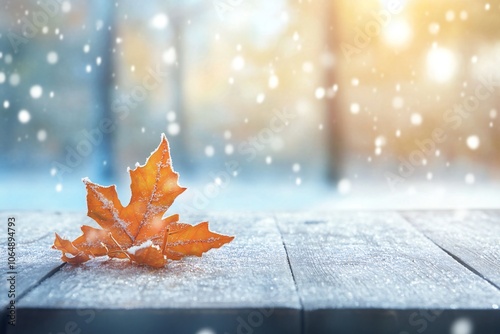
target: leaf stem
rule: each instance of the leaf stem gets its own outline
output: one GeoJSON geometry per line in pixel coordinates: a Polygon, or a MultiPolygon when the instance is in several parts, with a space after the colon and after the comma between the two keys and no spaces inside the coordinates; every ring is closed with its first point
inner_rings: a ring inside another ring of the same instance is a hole
{"type": "Polygon", "coordinates": [[[168,237],[170,233],[168,232],[170,232],[170,228],[167,227],[165,235],[165,237],[162,249],[162,254],[166,255],[165,254],[165,251],[167,244],[168,237]]]}
{"type": "Polygon", "coordinates": [[[120,251],[124,253],[128,258],[131,262],[132,261],[131,257],[129,255],[115,239],[112,235],[110,231],[109,235],[110,237],[120,249],[120,251]]]}

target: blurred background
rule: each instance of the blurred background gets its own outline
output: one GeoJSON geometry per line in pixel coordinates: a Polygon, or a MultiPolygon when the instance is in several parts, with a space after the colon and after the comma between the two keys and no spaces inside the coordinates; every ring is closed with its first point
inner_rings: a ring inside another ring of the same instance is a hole
{"type": "Polygon", "coordinates": [[[477,208],[500,207],[500,1],[432,0],[331,0],[291,1],[237,0],[119,1],[0,0],[0,210],[84,210],[86,206],[83,176],[102,184],[116,183],[123,203],[128,203],[129,187],[127,168],[144,162],[165,132],[171,145],[174,167],[180,174],[180,184],[189,188],[176,202],[176,211],[185,212],[200,210],[301,210],[413,208],[477,208]]]}

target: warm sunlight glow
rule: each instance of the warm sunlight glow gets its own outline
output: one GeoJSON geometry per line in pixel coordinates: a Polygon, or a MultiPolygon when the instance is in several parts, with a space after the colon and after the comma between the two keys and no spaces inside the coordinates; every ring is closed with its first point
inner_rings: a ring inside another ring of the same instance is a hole
{"type": "Polygon", "coordinates": [[[412,35],[412,31],[410,26],[408,22],[404,19],[397,18],[392,21],[386,26],[384,30],[383,35],[387,43],[392,46],[399,47],[406,45],[410,40],[412,35]]]}
{"type": "Polygon", "coordinates": [[[434,47],[427,53],[427,69],[429,77],[434,80],[438,82],[445,82],[451,79],[455,72],[457,66],[456,61],[455,55],[449,50],[444,48],[438,47],[434,47]]]}

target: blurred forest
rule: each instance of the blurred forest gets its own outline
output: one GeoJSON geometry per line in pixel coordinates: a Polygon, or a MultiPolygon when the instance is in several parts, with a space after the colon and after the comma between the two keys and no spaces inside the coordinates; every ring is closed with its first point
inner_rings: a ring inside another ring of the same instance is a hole
{"type": "Polygon", "coordinates": [[[98,182],[115,182],[126,178],[125,167],[143,161],[159,142],[160,133],[165,132],[171,143],[175,169],[194,179],[209,180],[213,171],[225,170],[228,161],[237,161],[242,168],[237,176],[240,181],[283,184],[295,187],[304,183],[342,185],[358,182],[433,182],[437,180],[470,184],[500,180],[500,136],[498,114],[500,106],[500,1],[430,0],[303,1],[225,0],[203,1],[56,1],[0,0],[0,152],[0,181],[23,175],[34,175],[33,182],[50,179],[59,191],[66,181],[89,175],[98,182]],[[436,128],[442,140],[435,141],[436,128]]]}

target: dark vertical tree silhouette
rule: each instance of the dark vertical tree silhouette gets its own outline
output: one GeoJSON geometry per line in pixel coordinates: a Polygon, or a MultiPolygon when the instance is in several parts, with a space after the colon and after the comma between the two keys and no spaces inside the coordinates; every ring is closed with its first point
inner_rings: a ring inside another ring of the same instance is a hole
{"type": "MultiPolygon", "coordinates": [[[[329,181],[334,182],[338,181],[341,177],[343,160],[343,152],[345,148],[343,132],[342,115],[342,111],[339,96],[333,98],[325,99],[326,109],[327,150],[328,154],[328,172],[327,176],[329,181]]],[[[338,64],[342,54],[340,51],[340,25],[338,12],[340,8],[339,0],[324,0],[325,8],[323,14],[326,48],[328,52],[334,56],[336,60],[335,64],[326,70],[324,79],[326,87],[331,89],[333,85],[339,83],[338,64]]]]}
{"type": "MultiPolygon", "coordinates": [[[[112,111],[112,96],[113,84],[115,75],[114,70],[114,49],[116,32],[115,21],[115,10],[114,2],[93,0],[90,4],[90,20],[89,27],[93,33],[92,40],[95,49],[102,60],[100,66],[97,66],[93,72],[92,79],[93,83],[91,88],[93,100],[92,128],[97,129],[102,120],[107,119],[114,123],[115,117],[112,111]],[[101,29],[96,30],[96,21],[101,20],[103,24],[101,29]]],[[[94,165],[102,179],[106,181],[115,181],[115,174],[114,170],[115,162],[115,156],[113,148],[115,135],[113,131],[108,133],[102,133],[102,143],[97,146],[94,156],[94,165]]]]}

